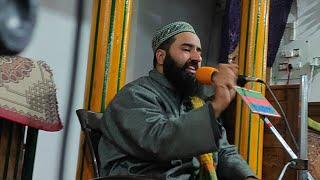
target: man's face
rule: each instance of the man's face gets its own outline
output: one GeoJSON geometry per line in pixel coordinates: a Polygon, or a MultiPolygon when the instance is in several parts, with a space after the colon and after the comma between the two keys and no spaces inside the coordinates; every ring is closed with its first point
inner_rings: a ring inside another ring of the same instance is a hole
{"type": "Polygon", "coordinates": [[[175,36],[175,40],[171,45],[169,49],[169,53],[170,55],[173,59],[178,67],[183,68],[181,67],[185,66],[186,70],[190,75],[194,76],[195,74],[196,69],[201,66],[202,57],[201,56],[201,45],[200,40],[197,35],[194,34],[190,32],[184,32],[175,36]]]}
{"type": "Polygon", "coordinates": [[[173,85],[176,89],[184,94],[184,95],[189,96],[194,95],[198,90],[200,85],[198,83],[195,78],[195,72],[198,67],[200,67],[202,58],[201,57],[201,53],[200,42],[199,38],[195,35],[191,33],[181,33],[176,36],[176,41],[170,46],[169,50],[166,54],[163,66],[163,70],[166,77],[173,85]]]}

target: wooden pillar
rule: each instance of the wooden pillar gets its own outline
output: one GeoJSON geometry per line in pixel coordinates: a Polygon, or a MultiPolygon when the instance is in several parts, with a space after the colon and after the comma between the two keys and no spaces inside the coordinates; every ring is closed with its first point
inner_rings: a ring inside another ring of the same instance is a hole
{"type": "MultiPolygon", "coordinates": [[[[270,0],[241,0],[241,24],[240,39],[239,62],[239,73],[244,75],[257,77],[266,80],[266,72],[268,32],[269,8],[270,0]]],[[[263,133],[264,124],[262,119],[257,115],[252,114],[247,107],[239,97],[237,97],[236,123],[235,130],[235,143],[238,147],[240,153],[249,164],[253,171],[261,178],[262,170],[263,133]]],[[[248,83],[245,88],[251,89],[265,93],[265,88],[263,85],[255,83],[248,83]]]]}
{"type": "MultiPolygon", "coordinates": [[[[85,109],[97,112],[103,112],[107,105],[117,92],[125,83],[126,67],[131,19],[132,5],[132,0],[94,0],[93,4],[91,32],[87,71],[84,107],[85,109]]],[[[79,152],[78,158],[77,179],[88,179],[92,178],[94,174],[91,165],[89,152],[85,144],[84,134],[81,134],[79,152]]]]}

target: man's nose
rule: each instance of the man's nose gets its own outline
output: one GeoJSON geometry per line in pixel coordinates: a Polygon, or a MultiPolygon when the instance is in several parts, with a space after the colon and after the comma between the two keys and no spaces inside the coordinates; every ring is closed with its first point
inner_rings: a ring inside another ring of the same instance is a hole
{"type": "Polygon", "coordinates": [[[202,58],[201,53],[195,50],[193,52],[192,50],[191,58],[192,60],[196,60],[200,62],[202,61],[202,58]]]}

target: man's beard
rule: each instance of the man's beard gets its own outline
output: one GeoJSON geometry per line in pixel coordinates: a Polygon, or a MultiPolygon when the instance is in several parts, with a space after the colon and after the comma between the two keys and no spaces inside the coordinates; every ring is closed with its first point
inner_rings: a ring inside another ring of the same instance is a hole
{"type": "Polygon", "coordinates": [[[185,97],[192,96],[196,94],[200,91],[202,87],[196,80],[195,76],[188,73],[186,70],[189,66],[195,63],[195,64],[199,63],[191,60],[189,60],[182,66],[184,67],[178,67],[177,65],[169,53],[167,53],[167,54],[164,61],[163,68],[164,74],[165,76],[169,81],[176,89],[178,91],[185,97]]]}

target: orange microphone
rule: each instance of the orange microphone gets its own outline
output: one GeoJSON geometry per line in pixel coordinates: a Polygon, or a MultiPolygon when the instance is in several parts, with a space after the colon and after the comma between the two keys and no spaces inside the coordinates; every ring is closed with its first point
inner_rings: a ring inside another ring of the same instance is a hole
{"type": "MultiPolygon", "coordinates": [[[[214,74],[218,72],[219,72],[218,69],[212,67],[208,67],[208,66],[206,67],[201,67],[196,70],[196,72],[195,76],[197,80],[198,81],[202,84],[210,85],[213,81],[212,79],[214,74]]],[[[237,81],[236,84],[241,87],[245,87],[243,86],[248,82],[255,82],[264,83],[264,81],[260,79],[259,78],[242,75],[238,75],[237,81]]]]}
{"type": "Polygon", "coordinates": [[[197,80],[198,81],[202,84],[204,84],[208,85],[212,83],[212,77],[214,73],[219,72],[218,69],[211,67],[201,67],[197,69],[196,72],[195,76],[197,80]]]}

